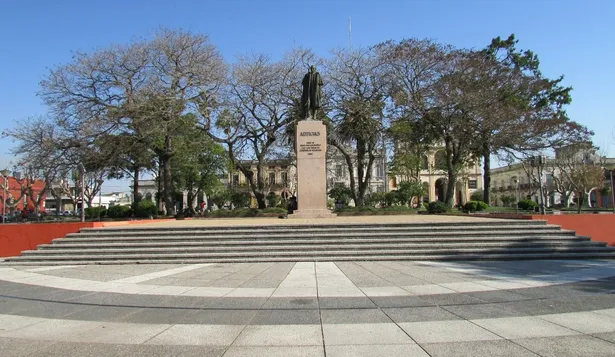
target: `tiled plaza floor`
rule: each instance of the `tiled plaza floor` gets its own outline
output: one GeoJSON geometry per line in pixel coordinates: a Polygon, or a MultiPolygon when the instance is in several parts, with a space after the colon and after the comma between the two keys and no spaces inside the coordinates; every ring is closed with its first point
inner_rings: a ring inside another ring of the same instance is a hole
{"type": "Polygon", "coordinates": [[[615,356],[615,261],[512,261],[503,262],[420,263],[416,262],[270,263],[166,265],[41,267],[0,266],[0,356],[371,356],[615,356]]]}

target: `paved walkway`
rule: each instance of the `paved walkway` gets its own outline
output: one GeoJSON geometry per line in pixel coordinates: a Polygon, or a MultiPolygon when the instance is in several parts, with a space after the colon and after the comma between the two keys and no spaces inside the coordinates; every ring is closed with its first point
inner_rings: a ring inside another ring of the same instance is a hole
{"type": "Polygon", "coordinates": [[[42,267],[0,266],[0,356],[357,356],[613,356],[615,349],[615,261],[512,261],[505,262],[430,263],[400,262],[286,263],[42,267]]]}

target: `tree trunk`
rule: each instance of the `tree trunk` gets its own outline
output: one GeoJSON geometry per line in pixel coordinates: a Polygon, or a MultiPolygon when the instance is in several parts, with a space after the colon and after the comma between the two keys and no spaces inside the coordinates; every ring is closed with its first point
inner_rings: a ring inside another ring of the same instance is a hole
{"type": "Polygon", "coordinates": [[[456,183],[456,179],[457,173],[455,168],[454,157],[454,150],[450,141],[445,139],[446,160],[447,172],[448,179],[447,186],[447,191],[445,195],[445,203],[451,208],[453,207],[454,199],[454,191],[456,183]]]}
{"type": "Polygon", "coordinates": [[[579,215],[581,212],[583,199],[584,197],[584,193],[582,192],[581,191],[580,195],[577,200],[578,209],[577,212],[579,215]]]}
{"type": "Polygon", "coordinates": [[[176,211],[172,194],[172,188],[171,165],[171,158],[169,154],[171,151],[171,137],[167,134],[165,137],[165,149],[164,164],[163,168],[164,180],[164,191],[165,205],[167,213],[167,216],[171,216],[175,215],[176,211]]]}
{"type": "Polygon", "coordinates": [[[139,181],[140,167],[135,165],[134,169],[133,196],[133,204],[136,209],[138,202],[139,204],[139,181]]]}
{"type": "Polygon", "coordinates": [[[490,199],[490,185],[491,181],[490,166],[490,152],[488,143],[484,142],[483,145],[483,158],[484,162],[483,169],[484,170],[483,175],[484,182],[483,185],[483,201],[489,205],[490,199]]]}

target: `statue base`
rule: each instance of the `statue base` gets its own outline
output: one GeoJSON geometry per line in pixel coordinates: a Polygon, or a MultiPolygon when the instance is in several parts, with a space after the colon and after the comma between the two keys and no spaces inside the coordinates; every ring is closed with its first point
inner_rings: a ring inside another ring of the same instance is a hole
{"type": "Polygon", "coordinates": [[[297,182],[297,189],[298,209],[288,218],[332,218],[337,217],[327,208],[326,171],[326,126],[320,121],[304,121],[297,122],[296,133],[297,182]]]}
{"type": "Polygon", "coordinates": [[[295,219],[324,218],[334,218],[338,217],[328,209],[309,209],[307,210],[298,210],[293,212],[293,214],[288,215],[288,219],[297,218],[295,219]]]}

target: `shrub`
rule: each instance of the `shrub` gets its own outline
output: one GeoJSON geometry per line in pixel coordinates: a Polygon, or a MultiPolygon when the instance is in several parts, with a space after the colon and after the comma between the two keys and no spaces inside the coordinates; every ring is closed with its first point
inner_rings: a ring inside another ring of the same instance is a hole
{"type": "Polygon", "coordinates": [[[128,206],[124,206],[118,205],[116,206],[111,206],[107,211],[107,216],[111,218],[126,218],[131,216],[132,212],[132,208],[128,206]]]}
{"type": "Polygon", "coordinates": [[[522,210],[524,210],[533,211],[538,205],[537,203],[531,200],[527,199],[526,200],[522,200],[518,202],[518,208],[522,210]]]}
{"type": "Polygon", "coordinates": [[[240,191],[233,191],[230,195],[230,200],[235,207],[238,208],[242,208],[247,207],[250,205],[251,197],[249,193],[248,192],[240,191]]]}
{"type": "Polygon", "coordinates": [[[134,212],[136,217],[143,217],[143,218],[152,216],[152,217],[156,215],[158,211],[156,204],[154,202],[147,200],[143,200],[138,203],[136,207],[134,212]]]}
{"type": "Polygon", "coordinates": [[[379,206],[383,206],[386,204],[386,200],[385,197],[386,193],[382,192],[374,192],[370,197],[370,205],[374,206],[381,205],[379,206]]]}
{"type": "Polygon", "coordinates": [[[427,202],[423,202],[423,208],[427,210],[429,206],[429,203],[427,202]]]}
{"type": "Polygon", "coordinates": [[[473,212],[477,211],[477,205],[478,207],[477,201],[467,201],[463,207],[464,210],[468,212],[473,212]]]}
{"type": "Polygon", "coordinates": [[[427,208],[428,212],[431,214],[445,213],[449,211],[451,209],[450,208],[446,203],[438,201],[433,201],[435,202],[430,202],[427,208]]]}
{"type": "Polygon", "coordinates": [[[482,201],[477,201],[477,206],[476,210],[479,211],[485,211],[489,206],[488,204],[482,201]]]}
{"type": "Polygon", "coordinates": [[[88,218],[92,219],[94,218],[98,218],[100,213],[100,217],[105,217],[107,212],[106,208],[104,207],[87,207],[89,208],[85,208],[85,217],[88,218]]]}
{"type": "Polygon", "coordinates": [[[269,193],[266,197],[267,203],[267,207],[273,207],[271,208],[277,207],[280,201],[280,196],[277,195],[273,192],[269,192],[269,193]]]}
{"type": "Polygon", "coordinates": [[[385,194],[385,198],[386,206],[391,206],[399,203],[399,202],[404,198],[400,196],[399,192],[395,191],[390,191],[385,194]]]}
{"type": "Polygon", "coordinates": [[[329,197],[333,198],[336,202],[341,202],[346,206],[347,206],[352,198],[352,191],[350,188],[343,184],[337,184],[332,188],[330,189],[329,194],[328,192],[329,197]]]}
{"type": "Polygon", "coordinates": [[[223,187],[219,187],[214,190],[213,191],[210,196],[210,200],[220,209],[225,206],[227,202],[231,200],[232,192],[228,189],[223,187]]]}
{"type": "Polygon", "coordinates": [[[478,190],[471,193],[470,198],[471,201],[483,201],[484,197],[484,193],[483,190],[478,190]]]}
{"type": "Polygon", "coordinates": [[[515,195],[511,195],[502,195],[500,198],[504,206],[505,207],[509,207],[514,203],[516,199],[515,195]]]}

